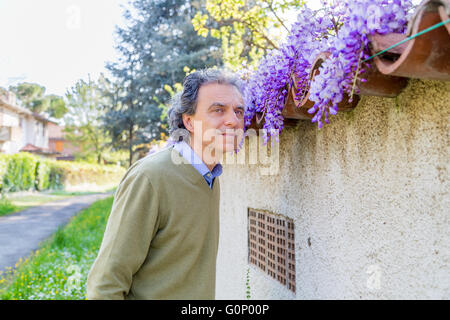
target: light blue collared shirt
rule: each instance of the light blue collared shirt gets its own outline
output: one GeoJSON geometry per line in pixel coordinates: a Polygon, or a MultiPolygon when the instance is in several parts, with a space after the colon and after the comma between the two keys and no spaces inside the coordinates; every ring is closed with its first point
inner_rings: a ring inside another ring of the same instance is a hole
{"type": "Polygon", "coordinates": [[[206,165],[200,158],[193,150],[190,145],[183,141],[174,143],[174,149],[178,151],[183,158],[187,160],[205,179],[211,189],[212,189],[214,178],[220,176],[222,172],[222,165],[218,162],[211,172],[206,165]]]}

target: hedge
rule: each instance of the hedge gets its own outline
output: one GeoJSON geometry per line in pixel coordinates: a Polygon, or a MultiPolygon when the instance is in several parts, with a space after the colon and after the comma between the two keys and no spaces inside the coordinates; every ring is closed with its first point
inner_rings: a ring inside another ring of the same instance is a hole
{"type": "Polygon", "coordinates": [[[0,191],[5,192],[11,192],[27,190],[35,190],[40,191],[50,189],[54,190],[63,189],[68,185],[79,185],[87,183],[102,185],[114,183],[118,183],[125,172],[124,168],[113,165],[100,165],[82,162],[61,161],[45,158],[22,152],[11,155],[0,154],[0,191]]]}

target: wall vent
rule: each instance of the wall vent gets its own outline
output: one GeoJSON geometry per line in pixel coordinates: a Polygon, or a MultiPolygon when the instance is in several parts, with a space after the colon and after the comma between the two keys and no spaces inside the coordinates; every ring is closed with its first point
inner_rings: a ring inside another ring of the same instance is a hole
{"type": "Polygon", "coordinates": [[[248,257],[250,263],[255,265],[267,274],[278,281],[292,291],[296,293],[295,268],[295,249],[294,224],[292,219],[283,216],[248,208],[248,246],[249,250],[248,257]]]}

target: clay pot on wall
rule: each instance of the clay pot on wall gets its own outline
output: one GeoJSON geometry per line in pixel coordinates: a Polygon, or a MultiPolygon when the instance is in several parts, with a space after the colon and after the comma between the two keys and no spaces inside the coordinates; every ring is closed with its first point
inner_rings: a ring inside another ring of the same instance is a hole
{"type": "Polygon", "coordinates": [[[258,129],[262,129],[264,125],[263,113],[261,112],[257,112],[255,116],[251,119],[251,122],[247,129],[254,129],[258,131],[258,129]]]}
{"type": "MultiPolygon", "coordinates": [[[[252,119],[250,124],[247,128],[247,130],[250,129],[255,129],[259,134],[259,129],[263,129],[264,125],[264,113],[260,112],[257,112],[255,116],[252,119]]],[[[284,118],[283,123],[283,127],[295,127],[298,123],[299,122],[295,119],[284,118]]]]}
{"type": "MultiPolygon", "coordinates": [[[[349,111],[354,109],[359,101],[359,95],[369,95],[389,97],[395,97],[407,86],[408,78],[418,78],[450,81],[450,23],[446,24],[390,49],[384,53],[372,59],[370,68],[366,68],[366,73],[362,75],[366,79],[365,83],[357,80],[358,95],[353,95],[353,101],[349,103],[349,98],[346,94],[338,107],[339,111],[349,111]]],[[[379,52],[438,23],[449,19],[450,9],[450,0],[427,0],[418,7],[413,17],[409,22],[406,34],[395,34],[377,35],[372,36],[370,45],[372,54],[379,52]]],[[[315,103],[309,99],[309,85],[305,88],[305,92],[299,93],[298,82],[293,74],[288,90],[285,105],[282,111],[285,126],[295,126],[299,120],[311,120],[313,116],[307,112],[315,103]]],[[[319,69],[325,59],[329,57],[330,53],[322,52],[316,57],[308,77],[309,83],[320,73],[319,69]]],[[[264,113],[257,113],[249,128],[260,129],[264,127],[264,113]]]]}
{"type": "Polygon", "coordinates": [[[358,94],[361,95],[379,96],[386,97],[394,97],[400,94],[402,90],[406,87],[408,83],[408,79],[403,77],[399,77],[382,74],[377,68],[374,63],[370,67],[366,68],[366,72],[361,75],[367,82],[361,82],[358,78],[356,85],[359,90],[358,94]]]}
{"type": "MultiPolygon", "coordinates": [[[[285,107],[282,112],[282,114],[285,118],[294,119],[311,120],[314,115],[307,113],[309,109],[314,106],[314,102],[309,99],[310,95],[309,86],[305,89],[308,90],[300,94],[296,84],[298,82],[294,75],[293,80],[293,85],[291,86],[285,107]],[[297,100],[296,96],[300,96],[300,99],[297,100]]],[[[330,56],[330,52],[323,52],[318,55],[313,63],[309,76],[309,83],[320,73],[319,69],[324,61],[330,56]]],[[[349,111],[354,109],[359,101],[359,96],[354,95],[352,102],[349,102],[349,96],[345,94],[343,100],[338,105],[338,111],[349,111]]]]}
{"type": "Polygon", "coordinates": [[[309,99],[310,93],[309,89],[310,87],[309,85],[314,78],[316,76],[320,73],[319,69],[324,61],[330,56],[330,52],[321,52],[316,58],[312,65],[312,67],[308,77],[308,84],[304,90],[304,92],[299,93],[299,90],[297,86],[298,80],[293,74],[293,84],[291,88],[290,93],[292,95],[295,106],[292,111],[291,109],[286,110],[286,116],[295,118],[300,119],[304,119],[311,120],[314,115],[307,112],[310,108],[314,106],[314,102],[309,99]]]}
{"type": "MultiPolygon", "coordinates": [[[[388,75],[413,78],[431,79],[445,81],[450,81],[450,26],[447,24],[425,33],[398,46],[391,49],[385,53],[373,58],[377,67],[381,73],[388,75]]],[[[428,0],[423,3],[417,8],[415,13],[408,25],[406,35],[395,34],[375,35],[371,38],[372,54],[386,49],[407,37],[412,36],[440,22],[448,19],[448,12],[450,12],[450,0],[428,0]]]]}
{"type": "MultiPolygon", "coordinates": [[[[309,109],[307,106],[301,106],[300,101],[295,100],[295,94],[299,91],[296,87],[296,80],[293,80],[293,85],[288,91],[288,95],[286,99],[286,102],[281,114],[286,119],[307,120],[311,120],[313,116],[306,111],[309,109]]],[[[310,101],[306,99],[306,102],[310,101]]]]}

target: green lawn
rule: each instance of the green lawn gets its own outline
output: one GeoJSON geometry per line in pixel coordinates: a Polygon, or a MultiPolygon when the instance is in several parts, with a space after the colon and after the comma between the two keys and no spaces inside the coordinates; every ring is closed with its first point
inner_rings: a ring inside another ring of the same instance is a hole
{"type": "Polygon", "coordinates": [[[41,300],[64,300],[68,299],[83,300],[86,295],[86,281],[89,270],[96,257],[103,235],[106,224],[112,206],[113,196],[93,203],[88,209],[82,211],[71,220],[65,227],[58,230],[53,237],[43,243],[37,251],[33,253],[24,261],[19,261],[14,269],[7,270],[4,274],[0,274],[0,299],[41,300]]]}
{"type": "Polygon", "coordinates": [[[17,205],[7,198],[6,197],[2,197],[1,199],[0,197],[0,216],[6,215],[12,213],[17,212],[26,208],[26,206],[23,206],[17,205]]]}

